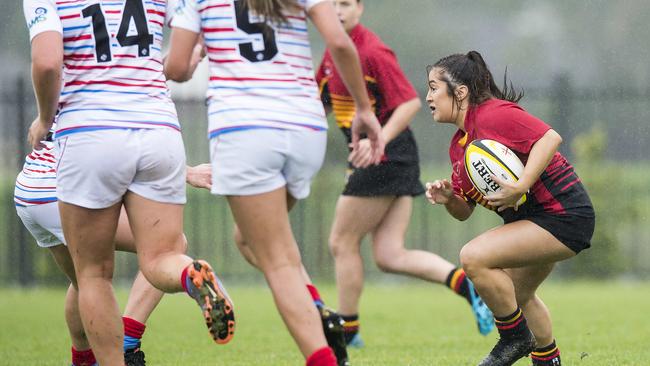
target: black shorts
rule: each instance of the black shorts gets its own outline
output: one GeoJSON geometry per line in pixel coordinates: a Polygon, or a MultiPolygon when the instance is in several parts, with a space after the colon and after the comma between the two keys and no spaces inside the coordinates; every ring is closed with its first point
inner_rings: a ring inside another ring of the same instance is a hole
{"type": "Polygon", "coordinates": [[[505,224],[520,220],[528,220],[543,228],[565,245],[577,254],[581,251],[590,247],[590,243],[594,232],[595,224],[595,215],[594,210],[588,195],[582,184],[578,183],[571,187],[565,194],[567,195],[555,196],[561,203],[565,202],[565,213],[561,214],[545,212],[538,207],[523,209],[526,205],[522,206],[518,211],[510,210],[506,210],[502,216],[505,224]]]}
{"type": "Polygon", "coordinates": [[[370,197],[375,196],[416,196],[424,193],[424,187],[419,179],[420,175],[420,170],[418,164],[409,164],[393,162],[388,162],[362,169],[355,169],[347,176],[347,182],[342,195],[370,197]]]}

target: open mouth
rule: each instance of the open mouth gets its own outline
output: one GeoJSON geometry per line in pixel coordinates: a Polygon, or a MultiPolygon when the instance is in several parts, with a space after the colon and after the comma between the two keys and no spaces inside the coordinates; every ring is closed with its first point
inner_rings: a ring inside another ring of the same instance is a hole
{"type": "Polygon", "coordinates": [[[431,114],[434,114],[436,109],[434,106],[430,105],[429,106],[430,111],[431,109],[431,114]]]}

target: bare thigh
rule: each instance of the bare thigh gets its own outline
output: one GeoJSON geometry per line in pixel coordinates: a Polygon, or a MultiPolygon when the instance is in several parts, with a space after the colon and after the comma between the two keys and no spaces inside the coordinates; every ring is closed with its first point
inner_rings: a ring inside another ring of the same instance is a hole
{"type": "Polygon", "coordinates": [[[147,199],[134,193],[129,191],[125,196],[124,205],[128,214],[128,221],[135,240],[135,244],[140,262],[145,261],[162,253],[184,253],[185,241],[183,234],[183,213],[184,205],[180,204],[163,203],[147,199]]]}
{"type": "Polygon", "coordinates": [[[343,196],[339,197],[336,207],[335,216],[330,237],[330,241],[335,250],[337,242],[353,240],[359,241],[368,233],[374,230],[380,223],[395,200],[395,196],[368,197],[343,196]]]}
{"type": "Polygon", "coordinates": [[[407,231],[411,216],[412,208],[412,196],[402,196],[394,199],[380,222],[375,228],[373,232],[373,249],[376,261],[380,261],[404,249],[406,231],[407,231]]]}
{"type": "Polygon", "coordinates": [[[465,268],[477,266],[491,268],[517,268],[550,264],[576,256],[574,252],[541,227],[527,220],[520,220],[490,230],[478,236],[463,247],[461,251],[461,261],[465,268]]]}

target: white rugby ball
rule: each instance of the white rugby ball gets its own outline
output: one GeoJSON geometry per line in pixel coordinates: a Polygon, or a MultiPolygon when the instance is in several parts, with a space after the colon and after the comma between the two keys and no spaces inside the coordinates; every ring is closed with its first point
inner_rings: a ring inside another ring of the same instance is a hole
{"type": "MultiPolygon", "coordinates": [[[[486,139],[472,141],[466,149],[465,154],[465,164],[466,171],[474,187],[484,196],[501,190],[501,187],[490,177],[493,175],[509,182],[516,182],[522,174],[524,169],[524,165],[514,152],[507,147],[497,141],[486,139]]],[[[516,204],[521,205],[526,201],[526,193],[516,204]]]]}

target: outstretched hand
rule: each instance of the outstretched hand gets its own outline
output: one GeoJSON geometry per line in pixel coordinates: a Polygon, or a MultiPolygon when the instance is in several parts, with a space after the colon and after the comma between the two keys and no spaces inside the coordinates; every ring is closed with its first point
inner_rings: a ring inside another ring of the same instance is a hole
{"type": "Polygon", "coordinates": [[[448,203],[450,199],[453,195],[453,191],[451,183],[446,179],[436,180],[433,182],[427,182],[425,195],[428,200],[431,204],[444,204],[448,203]]]}
{"type": "Polygon", "coordinates": [[[211,164],[204,163],[193,167],[187,165],[186,174],[186,182],[192,186],[198,188],[204,188],[210,190],[212,186],[212,173],[211,164]]]}
{"type": "Polygon", "coordinates": [[[499,191],[485,196],[485,198],[491,206],[496,207],[499,212],[511,207],[516,211],[518,210],[518,203],[522,196],[526,193],[528,189],[520,186],[519,182],[512,182],[506,181],[494,175],[491,175],[491,179],[498,184],[501,188],[499,191]]]}
{"type": "Polygon", "coordinates": [[[381,132],[381,126],[375,114],[369,109],[367,110],[358,110],[352,123],[351,129],[352,139],[352,147],[353,151],[359,149],[359,145],[362,133],[366,135],[371,147],[371,164],[378,164],[384,154],[385,142],[381,132]]]}

